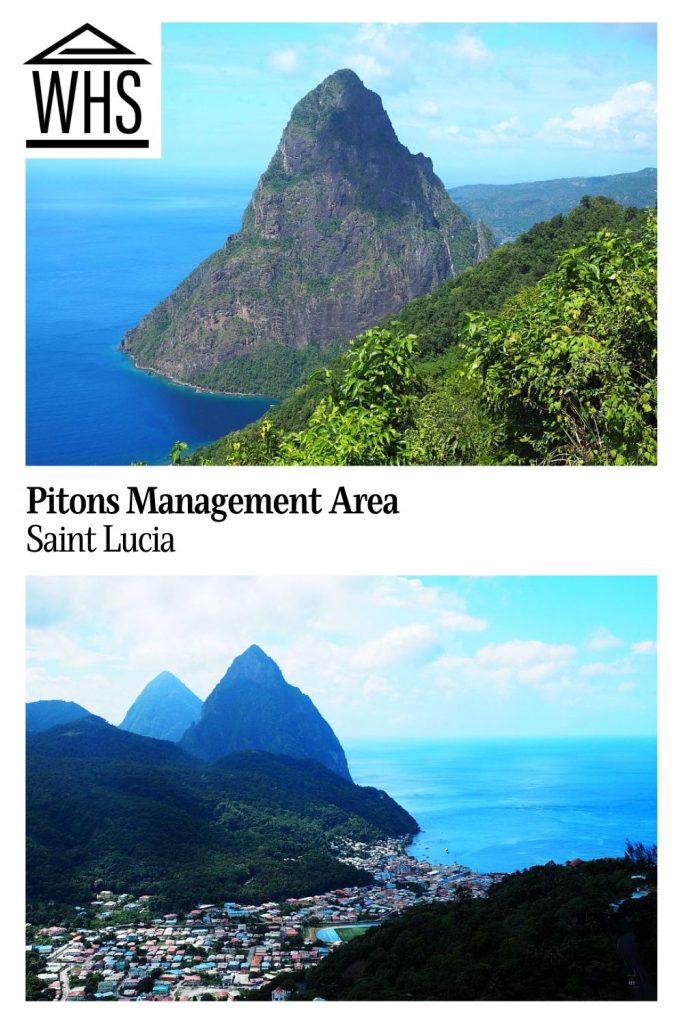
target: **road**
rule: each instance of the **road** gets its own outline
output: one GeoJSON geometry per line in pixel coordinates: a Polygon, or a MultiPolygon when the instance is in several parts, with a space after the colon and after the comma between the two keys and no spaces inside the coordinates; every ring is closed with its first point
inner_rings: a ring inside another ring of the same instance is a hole
{"type": "Polygon", "coordinates": [[[656,988],[650,975],[643,963],[639,953],[634,932],[629,932],[619,938],[617,942],[617,950],[622,960],[634,982],[632,986],[633,999],[643,1001],[656,1001],[656,988]]]}
{"type": "MultiPolygon", "coordinates": [[[[61,990],[57,1001],[66,1000],[70,990],[69,977],[69,971],[73,965],[69,964],[57,971],[60,982],[61,990]]],[[[69,940],[63,945],[55,950],[46,958],[48,962],[59,962],[62,956],[71,946],[71,940],[69,940]]]]}
{"type": "Polygon", "coordinates": [[[61,987],[59,1000],[66,1001],[70,992],[70,986],[69,975],[70,965],[62,969],[59,973],[59,978],[61,987]]]}

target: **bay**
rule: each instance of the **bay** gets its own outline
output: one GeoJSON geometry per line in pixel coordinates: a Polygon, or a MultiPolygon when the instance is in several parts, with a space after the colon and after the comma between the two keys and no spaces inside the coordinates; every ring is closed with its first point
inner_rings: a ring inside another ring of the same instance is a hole
{"type": "Polygon", "coordinates": [[[219,396],[176,385],[136,368],[119,347],[124,334],[204,258],[222,245],[227,235],[238,229],[253,186],[159,181],[152,175],[107,175],[94,169],[69,176],[63,168],[31,169],[27,176],[27,464],[32,465],[125,465],[135,461],[163,464],[174,441],[183,440],[194,448],[257,419],[274,403],[268,397],[219,396]]]}
{"type": "Polygon", "coordinates": [[[416,818],[422,830],[409,850],[417,857],[436,863],[460,863],[479,871],[514,871],[537,864],[622,855],[628,838],[654,844],[657,838],[657,774],[656,739],[636,738],[525,739],[348,741],[344,744],[354,782],[384,789],[416,818]]]}

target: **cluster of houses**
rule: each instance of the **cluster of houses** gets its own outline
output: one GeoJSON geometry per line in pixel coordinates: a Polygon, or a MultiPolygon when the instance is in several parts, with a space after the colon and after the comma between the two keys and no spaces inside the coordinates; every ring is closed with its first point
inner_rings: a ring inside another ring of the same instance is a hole
{"type": "MultiPolygon", "coordinates": [[[[89,913],[80,908],[89,925],[77,931],[56,927],[41,929],[33,947],[47,963],[42,978],[57,1000],[195,1000],[208,995],[216,999],[233,999],[264,985],[282,973],[304,970],[321,962],[344,936],[343,925],[374,924],[419,903],[450,900],[460,891],[467,890],[475,897],[485,896],[490,886],[504,876],[500,874],[479,874],[459,865],[442,866],[419,861],[405,853],[399,841],[386,841],[373,846],[347,842],[335,850],[340,859],[372,872],[374,882],[366,886],[340,889],[317,896],[251,906],[232,904],[198,906],[186,915],[174,914],[152,917],[153,897],[100,892],[89,913]]],[[[287,997],[283,989],[274,989],[273,1000],[287,997]]]]}

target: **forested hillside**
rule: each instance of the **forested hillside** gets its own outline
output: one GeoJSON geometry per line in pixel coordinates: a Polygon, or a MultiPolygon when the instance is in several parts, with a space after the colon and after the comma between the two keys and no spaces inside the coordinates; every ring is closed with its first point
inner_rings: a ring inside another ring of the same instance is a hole
{"type": "Polygon", "coordinates": [[[589,177],[575,177],[501,185],[468,185],[447,189],[452,198],[473,219],[482,218],[493,231],[498,243],[510,241],[539,221],[548,219],[559,213],[568,214],[586,195],[607,197],[627,206],[651,207],[656,205],[657,187],[657,169],[650,167],[635,172],[589,177]]]}
{"type": "Polygon", "coordinates": [[[654,214],[600,198],[584,200],[576,210],[539,225],[512,244],[499,248],[481,264],[405,307],[396,317],[355,340],[345,354],[261,421],[194,454],[189,461],[206,464],[384,465],[391,464],[653,464],[656,460],[656,224],[654,214]]]}
{"type": "Polygon", "coordinates": [[[56,725],[64,723],[87,716],[91,713],[75,702],[56,700],[40,700],[26,703],[26,730],[27,734],[37,733],[51,728],[56,725]]]}
{"type": "Polygon", "coordinates": [[[369,880],[367,874],[335,859],[329,846],[341,836],[371,841],[387,835],[400,836],[417,831],[416,821],[386,794],[373,788],[356,786],[316,762],[255,752],[231,755],[211,765],[196,761],[173,743],[137,736],[92,717],[41,733],[27,742],[27,897],[32,921],[39,922],[49,903],[64,908],[91,899],[93,891],[103,888],[157,896],[157,906],[180,911],[198,903],[235,899],[246,903],[316,893],[369,880]]]}
{"type": "MultiPolygon", "coordinates": [[[[656,868],[626,857],[558,865],[552,863],[513,874],[494,887],[486,899],[467,898],[413,908],[400,917],[338,947],[321,965],[306,973],[305,979],[280,978],[274,983],[293,988],[300,979],[304,985],[297,998],[337,1000],[619,1000],[656,998],[657,934],[656,868]]],[[[269,998],[267,989],[256,998],[269,998]]]]}

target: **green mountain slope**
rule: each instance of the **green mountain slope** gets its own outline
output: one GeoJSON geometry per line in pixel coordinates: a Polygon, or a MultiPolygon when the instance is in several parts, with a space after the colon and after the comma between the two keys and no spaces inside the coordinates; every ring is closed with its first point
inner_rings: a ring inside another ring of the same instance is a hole
{"type": "Polygon", "coordinates": [[[379,96],[367,89],[353,71],[341,70],[328,77],[296,105],[276,151],[245,212],[241,228],[124,337],[123,346],[138,364],[174,379],[222,391],[282,395],[324,359],[324,349],[336,351],[361,330],[484,257],[493,247],[493,237],[482,224],[474,225],[451,200],[425,155],[413,155],[399,142],[379,96]]]}
{"type": "Polygon", "coordinates": [[[174,743],[136,735],[112,726],[99,716],[89,715],[83,718],[52,728],[32,737],[26,748],[30,754],[51,759],[55,761],[70,759],[132,760],[145,765],[160,764],[191,765],[194,761],[174,743]]]}
{"type": "Polygon", "coordinates": [[[198,762],[171,743],[133,735],[93,717],[60,726],[27,740],[27,899],[34,919],[45,913],[48,901],[62,907],[87,901],[100,888],[158,896],[158,905],[181,911],[199,902],[234,900],[252,902],[308,894],[368,880],[366,874],[337,861],[329,850],[335,838],[346,836],[368,841],[416,832],[416,821],[382,791],[353,785],[316,762],[256,753],[235,754],[211,765],[198,762]]]}
{"type": "Polygon", "coordinates": [[[509,241],[539,222],[560,214],[565,214],[578,205],[584,195],[608,197],[626,206],[651,207],[656,206],[657,186],[657,172],[655,168],[646,168],[636,172],[594,177],[578,177],[505,185],[469,185],[448,189],[449,195],[473,219],[481,218],[493,231],[498,243],[509,241]]]}
{"type": "Polygon", "coordinates": [[[26,730],[27,734],[40,732],[51,728],[56,725],[63,724],[90,715],[90,712],[75,702],[56,700],[41,700],[26,704],[26,730]]]}
{"type": "MultiPolygon", "coordinates": [[[[389,380],[394,350],[391,342],[374,340],[372,358],[361,344],[333,364],[327,376],[317,375],[270,413],[265,419],[196,452],[188,460],[193,463],[223,464],[236,461],[247,464],[297,460],[303,453],[289,450],[283,454],[281,441],[309,428],[314,411],[323,401],[336,403],[346,389],[346,401],[352,403],[351,394],[364,396],[350,416],[358,421],[354,426],[335,413],[335,428],[340,433],[354,429],[361,438],[389,431],[387,444],[377,450],[353,444],[335,451],[334,445],[316,445],[315,455],[331,464],[356,459],[361,464],[402,460],[431,464],[448,464],[504,462],[519,458],[543,462],[545,451],[521,453],[510,438],[505,412],[505,382],[490,401],[483,392],[483,376],[472,367],[478,356],[472,350],[469,315],[479,311],[494,317],[515,304],[531,301],[529,288],[557,272],[567,251],[576,252],[576,266],[590,267],[591,255],[585,247],[600,230],[608,229],[613,235],[639,243],[648,231],[648,213],[601,198],[587,198],[566,217],[558,216],[535,227],[514,242],[496,249],[485,261],[427,295],[413,301],[379,326],[395,334],[416,336],[417,371],[408,382],[405,377],[389,380]],[[382,389],[394,396],[396,412],[389,427],[384,416],[373,418],[372,402],[380,406],[382,389]],[[407,430],[413,430],[410,451],[405,448],[407,430]]],[[[637,335],[637,366],[630,367],[636,351],[622,352],[612,370],[637,377],[628,386],[640,393],[651,417],[654,368],[654,331],[650,311],[639,335],[639,325],[623,326],[637,335]]],[[[609,294],[593,280],[594,301],[617,325],[619,305],[625,294],[613,288],[609,294]]],[[[654,298],[654,236],[649,234],[647,280],[639,269],[632,280],[654,298]]],[[[549,302],[555,306],[554,327],[569,314],[559,293],[549,302]]],[[[581,292],[576,279],[563,281],[567,300],[581,292]]],[[[622,457],[627,460],[640,457],[636,447],[627,445],[622,457]]],[[[618,446],[599,455],[601,459],[618,461],[618,446]]],[[[328,423],[314,426],[320,436],[329,437],[328,423]]],[[[605,388],[610,388],[610,370],[603,369],[605,388]]],[[[580,456],[566,452],[559,456],[570,461],[580,456]]],[[[590,403],[593,398],[579,390],[579,398],[590,403]]],[[[618,353],[620,341],[613,333],[612,342],[618,353]]],[[[512,384],[506,396],[514,400],[512,384]]]]}
{"type": "MultiPolygon", "coordinates": [[[[487,899],[467,899],[419,907],[337,948],[323,963],[305,974],[303,999],[319,997],[329,1000],[457,1000],[461,1001],[626,1000],[632,997],[654,999],[656,988],[656,870],[648,869],[648,882],[633,880],[634,864],[628,860],[606,859],[561,866],[552,863],[509,876],[491,890],[487,899]],[[632,893],[644,885],[653,892],[641,899],[632,899],[632,893]],[[635,986],[628,985],[634,964],[638,967],[635,986]]],[[[275,983],[290,987],[299,979],[281,978],[275,983]]],[[[268,990],[256,998],[269,998],[268,990]]]]}

